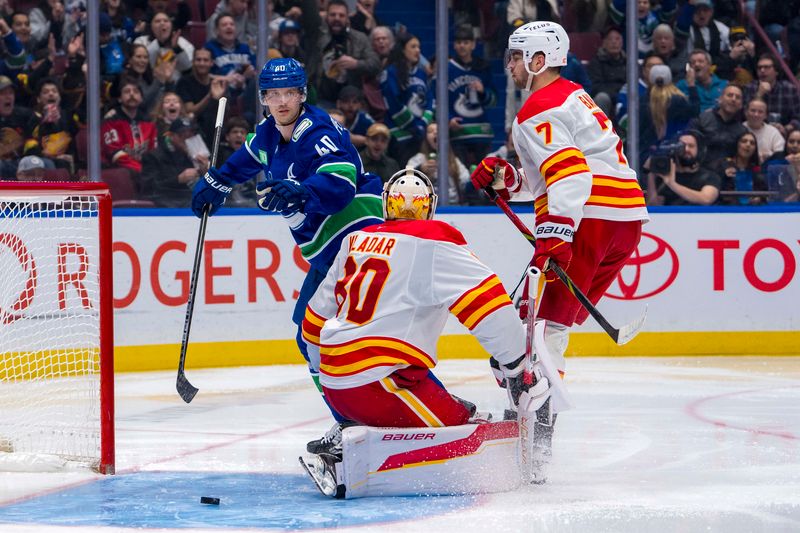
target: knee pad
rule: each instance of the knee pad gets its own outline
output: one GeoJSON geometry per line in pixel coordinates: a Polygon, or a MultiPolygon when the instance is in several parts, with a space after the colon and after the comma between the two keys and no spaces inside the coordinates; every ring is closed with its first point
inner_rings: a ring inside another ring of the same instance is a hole
{"type": "Polygon", "coordinates": [[[565,371],[565,359],[564,355],[569,342],[569,327],[549,320],[544,320],[545,324],[544,335],[544,340],[549,353],[557,367],[558,371],[563,375],[565,371]]]}

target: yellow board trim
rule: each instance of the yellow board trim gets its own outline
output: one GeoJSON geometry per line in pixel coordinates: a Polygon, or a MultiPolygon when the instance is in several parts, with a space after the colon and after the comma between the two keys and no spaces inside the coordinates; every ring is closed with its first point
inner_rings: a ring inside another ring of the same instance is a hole
{"type": "MultiPolygon", "coordinates": [[[[625,346],[618,346],[603,333],[571,333],[567,356],[628,356],[731,355],[800,356],[800,331],[776,331],[772,332],[643,332],[625,346]]],[[[207,343],[190,343],[187,356],[187,369],[196,368],[288,364],[301,364],[305,362],[293,340],[272,340],[207,343]]],[[[116,372],[163,370],[176,370],[181,347],[177,344],[127,346],[117,347],[115,351],[115,368],[116,372]]],[[[487,354],[472,335],[444,335],[439,341],[437,349],[440,359],[486,358],[487,354]]]]}

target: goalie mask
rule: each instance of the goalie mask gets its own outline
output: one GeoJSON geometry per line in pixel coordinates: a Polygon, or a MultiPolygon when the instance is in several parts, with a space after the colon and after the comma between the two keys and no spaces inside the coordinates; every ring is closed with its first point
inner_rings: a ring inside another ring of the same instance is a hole
{"type": "Polygon", "coordinates": [[[419,170],[407,168],[396,172],[386,183],[383,190],[383,212],[385,220],[432,220],[436,207],[438,198],[428,177],[419,170]]]}

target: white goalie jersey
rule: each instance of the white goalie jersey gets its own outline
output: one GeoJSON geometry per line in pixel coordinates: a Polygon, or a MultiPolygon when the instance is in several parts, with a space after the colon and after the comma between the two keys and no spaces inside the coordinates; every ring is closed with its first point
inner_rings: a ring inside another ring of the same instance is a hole
{"type": "Polygon", "coordinates": [[[624,155],[622,142],[614,130],[611,121],[580,86],[563,78],[559,78],[550,84],[532,93],[520,110],[512,127],[513,141],[523,169],[518,181],[509,190],[513,200],[528,201],[533,200],[537,219],[546,214],[568,217],[574,221],[576,229],[583,218],[593,218],[617,221],[649,220],[644,198],[635,172],[630,168],[624,155]]]}
{"type": "Polygon", "coordinates": [[[353,233],[346,238],[326,278],[310,301],[302,325],[304,339],[308,344],[311,365],[319,368],[321,385],[334,389],[352,388],[385,378],[396,370],[410,366],[432,368],[437,364],[436,345],[450,312],[475,335],[483,347],[502,364],[510,363],[525,352],[524,328],[502,284],[495,274],[472,254],[460,232],[446,223],[430,220],[386,221],[353,233]]]}

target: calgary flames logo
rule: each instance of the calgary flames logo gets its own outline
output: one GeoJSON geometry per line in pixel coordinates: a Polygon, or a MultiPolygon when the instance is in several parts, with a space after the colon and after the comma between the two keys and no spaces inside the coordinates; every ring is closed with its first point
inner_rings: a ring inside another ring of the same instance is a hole
{"type": "Polygon", "coordinates": [[[676,252],[666,241],[654,235],[647,233],[642,233],[642,238],[637,248],[631,256],[613,284],[605,294],[610,298],[624,300],[635,300],[648,298],[656,295],[667,289],[675,280],[679,271],[679,260],[676,252]]]}

